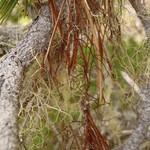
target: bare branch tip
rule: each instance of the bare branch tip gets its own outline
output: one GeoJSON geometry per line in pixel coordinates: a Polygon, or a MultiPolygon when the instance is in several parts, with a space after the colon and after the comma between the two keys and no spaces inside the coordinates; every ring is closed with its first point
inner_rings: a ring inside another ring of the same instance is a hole
{"type": "Polygon", "coordinates": [[[132,87],[133,87],[136,92],[140,95],[141,95],[141,91],[139,87],[130,77],[126,72],[122,71],[121,70],[121,74],[128,84],[132,87]]]}

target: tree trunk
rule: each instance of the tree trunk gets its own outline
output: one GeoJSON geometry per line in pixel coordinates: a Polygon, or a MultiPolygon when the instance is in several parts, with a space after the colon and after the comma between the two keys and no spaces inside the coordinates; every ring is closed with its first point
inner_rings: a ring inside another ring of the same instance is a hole
{"type": "Polygon", "coordinates": [[[0,76],[0,115],[1,113],[0,122],[0,149],[3,150],[13,150],[20,149],[20,144],[18,136],[18,112],[19,108],[18,101],[19,94],[23,80],[23,74],[30,63],[34,60],[34,56],[39,53],[47,49],[48,43],[50,38],[52,26],[52,22],[50,14],[48,5],[43,5],[41,9],[41,11],[38,17],[34,21],[30,27],[28,32],[21,41],[19,45],[15,48],[12,49],[10,53],[5,56],[4,57],[0,63],[0,71],[1,69],[0,76]]]}

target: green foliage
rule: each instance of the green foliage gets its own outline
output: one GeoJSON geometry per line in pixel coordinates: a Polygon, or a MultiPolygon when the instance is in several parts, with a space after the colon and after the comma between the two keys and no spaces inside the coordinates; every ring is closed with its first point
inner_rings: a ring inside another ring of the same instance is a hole
{"type": "Polygon", "coordinates": [[[24,16],[26,16],[28,12],[27,13],[27,9],[28,5],[34,4],[34,1],[32,0],[25,0],[21,1],[17,0],[0,0],[0,22],[3,23],[3,22],[8,20],[9,17],[11,17],[11,21],[16,22],[18,18],[18,16],[22,16],[22,12],[24,12],[24,16]],[[14,8],[18,9],[14,11],[17,12],[12,14],[12,11],[15,9],[14,8]],[[18,7],[16,8],[15,6],[17,5],[18,7]]]}
{"type": "MultiPolygon", "coordinates": [[[[88,65],[88,70],[91,74],[90,76],[88,94],[93,95],[97,94],[99,89],[98,87],[96,78],[94,74],[96,70],[97,62],[97,58],[93,56],[95,55],[95,50],[83,47],[83,50],[85,58],[81,57],[82,51],[78,51],[78,59],[75,71],[74,72],[74,76],[70,81],[65,68],[64,68],[59,72],[57,77],[59,81],[59,84],[54,83],[54,81],[50,75],[51,74],[45,73],[43,76],[40,72],[32,73],[37,70],[39,66],[29,69],[28,79],[25,80],[21,97],[20,103],[22,104],[20,118],[19,122],[21,126],[25,120],[26,124],[21,133],[29,150],[52,149],[56,149],[60,148],[63,142],[68,143],[72,136],[75,140],[77,138],[72,134],[75,132],[66,129],[65,127],[73,122],[78,121],[82,122],[82,112],[80,107],[81,103],[81,99],[84,97],[85,87],[84,69],[85,65],[85,61],[92,66],[88,65]],[[63,140],[61,143],[57,140],[60,136],[63,140]],[[37,90],[34,91],[34,85],[37,85],[37,90]]],[[[129,88],[128,84],[121,79],[120,71],[127,71],[134,75],[138,74],[144,70],[144,61],[147,55],[147,49],[145,44],[137,43],[133,38],[122,41],[123,50],[118,59],[117,52],[117,48],[115,49],[113,61],[112,61],[116,84],[114,87],[110,81],[109,85],[105,85],[105,89],[106,99],[108,103],[110,100],[110,105],[102,106],[98,105],[98,98],[95,98],[91,105],[91,113],[94,108],[95,112],[99,112],[94,117],[99,119],[101,117],[105,120],[109,120],[110,125],[107,130],[113,135],[114,139],[120,142],[120,138],[118,133],[120,129],[121,131],[120,120],[115,116],[118,112],[115,109],[113,110],[114,107],[119,107],[123,111],[124,104],[128,102],[127,101],[123,103],[121,99],[123,93],[130,89],[129,88]],[[116,85],[120,85],[119,89],[116,85]],[[123,86],[124,90],[121,89],[123,86]],[[113,89],[112,91],[111,85],[113,89]],[[104,114],[104,116],[100,115],[104,114]]],[[[75,133],[80,132],[79,130],[77,125],[73,126],[73,127],[78,129],[75,133]]],[[[112,53],[111,48],[109,46],[109,52],[112,53]]],[[[100,126],[103,126],[100,121],[98,121],[100,126]]],[[[132,95],[132,101],[134,99],[132,95]]]]}
{"type": "Polygon", "coordinates": [[[18,2],[18,0],[1,0],[0,3],[0,19],[2,23],[4,20],[7,20],[15,6],[18,2]]]}
{"type": "Polygon", "coordinates": [[[115,53],[113,60],[113,64],[114,64],[113,68],[115,72],[115,77],[120,83],[122,79],[122,77],[120,73],[121,71],[125,71],[129,73],[130,74],[134,75],[134,78],[138,77],[139,74],[144,71],[145,67],[145,61],[147,57],[147,47],[146,43],[139,43],[135,41],[133,37],[132,37],[128,39],[123,41],[122,44],[123,49],[120,53],[118,52],[115,53]]]}

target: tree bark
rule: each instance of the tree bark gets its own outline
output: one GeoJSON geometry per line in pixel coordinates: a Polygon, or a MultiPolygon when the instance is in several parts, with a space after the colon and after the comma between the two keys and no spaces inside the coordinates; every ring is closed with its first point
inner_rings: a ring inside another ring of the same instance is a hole
{"type": "Polygon", "coordinates": [[[119,150],[123,149],[124,150],[138,150],[141,144],[144,143],[144,142],[148,136],[148,128],[150,124],[150,98],[149,100],[150,94],[150,86],[148,86],[144,89],[141,90],[138,86],[126,73],[122,72],[122,74],[123,78],[127,81],[132,88],[134,88],[134,89],[140,97],[141,99],[141,104],[140,109],[142,110],[140,116],[139,115],[139,120],[137,126],[127,141],[122,148],[119,148],[119,150]]]}
{"type": "Polygon", "coordinates": [[[41,11],[38,17],[34,21],[30,27],[28,32],[21,41],[19,45],[15,48],[12,49],[10,53],[5,56],[4,57],[0,63],[0,71],[1,69],[0,76],[0,115],[1,113],[0,122],[0,149],[3,150],[13,150],[20,149],[20,145],[18,135],[18,112],[19,108],[18,101],[19,93],[21,89],[21,85],[23,81],[23,74],[28,66],[34,59],[34,55],[43,51],[47,49],[48,43],[50,38],[52,26],[52,22],[50,13],[48,5],[43,5],[41,9],[41,11]]]}
{"type": "MultiPolygon", "coordinates": [[[[124,150],[138,150],[141,144],[146,140],[149,140],[147,139],[148,133],[148,128],[150,125],[150,80],[149,80],[147,85],[146,88],[142,89],[138,89],[140,90],[137,92],[141,99],[142,104],[141,107],[142,110],[140,116],[139,115],[139,120],[137,126],[127,141],[121,149],[124,150]]],[[[145,31],[146,37],[147,35],[148,47],[148,52],[150,52],[150,16],[144,5],[141,0],[129,0],[136,13],[138,17],[141,21],[145,31]]],[[[127,79],[125,80],[133,87],[127,80],[127,79]]],[[[149,58],[149,55],[148,56],[149,58]]]]}
{"type": "Polygon", "coordinates": [[[7,42],[9,41],[12,42],[10,41],[15,42],[16,40],[20,41],[23,35],[23,31],[21,31],[25,29],[22,27],[16,27],[8,28],[2,27],[4,28],[0,28],[0,41],[3,42],[7,42]]]}
{"type": "Polygon", "coordinates": [[[145,5],[144,5],[142,0],[129,0],[129,1],[134,9],[138,17],[141,21],[145,31],[145,33],[148,39],[148,46],[150,50],[150,16],[148,11],[145,7],[145,5]]]}
{"type": "MultiPolygon", "coordinates": [[[[18,116],[19,104],[18,100],[21,87],[23,81],[23,77],[25,70],[34,59],[34,56],[42,52],[47,49],[52,31],[52,21],[48,5],[44,4],[42,7],[38,17],[35,19],[30,27],[28,32],[17,46],[17,47],[12,49],[10,53],[4,56],[0,63],[0,71],[1,69],[0,76],[0,115],[1,113],[0,122],[0,150],[13,150],[20,149],[20,144],[18,135],[18,116]]],[[[150,124],[150,80],[146,88],[140,91],[139,95],[140,95],[143,103],[142,112],[140,116],[138,125],[136,129],[135,129],[130,137],[121,149],[126,150],[137,150],[141,144],[145,139],[147,135],[148,127],[150,124]]],[[[131,4],[135,10],[143,25],[148,39],[149,49],[150,47],[150,17],[147,12],[140,0],[129,0],[131,4]]],[[[60,7],[62,0],[57,0],[60,9],[60,7]]]]}

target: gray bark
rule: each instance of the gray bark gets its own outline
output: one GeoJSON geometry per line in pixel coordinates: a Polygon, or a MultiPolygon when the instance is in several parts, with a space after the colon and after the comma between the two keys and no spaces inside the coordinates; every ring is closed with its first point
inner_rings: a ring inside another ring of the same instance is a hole
{"type": "Polygon", "coordinates": [[[150,124],[150,87],[148,86],[144,89],[140,90],[140,92],[138,93],[141,99],[141,108],[139,109],[142,109],[137,126],[131,135],[128,139],[126,143],[124,145],[122,149],[123,150],[138,150],[141,144],[145,142],[147,140],[148,140],[150,139],[147,139],[148,133],[148,128],[150,124]]]}
{"type": "MultiPolygon", "coordinates": [[[[0,115],[1,113],[0,122],[0,150],[13,150],[20,149],[20,144],[18,136],[18,112],[19,107],[18,102],[19,93],[21,89],[21,85],[23,81],[23,75],[25,70],[34,59],[34,55],[38,54],[47,49],[48,44],[51,34],[52,26],[52,22],[48,6],[43,5],[40,13],[38,18],[36,18],[30,27],[28,33],[23,37],[21,41],[17,46],[17,47],[12,49],[10,53],[5,56],[0,63],[0,71],[1,69],[0,76],[0,115]]],[[[121,149],[126,150],[137,150],[141,144],[145,139],[147,135],[148,127],[150,124],[150,93],[150,81],[146,88],[141,91],[140,95],[143,103],[142,110],[137,128],[135,129],[130,137],[121,149]]],[[[147,12],[140,0],[129,0],[135,10],[143,25],[145,30],[145,32],[148,38],[149,48],[150,46],[150,17],[147,12]]],[[[61,4],[62,0],[58,0],[58,4],[61,4]]]]}
{"type": "Polygon", "coordinates": [[[19,42],[23,36],[23,35],[25,32],[25,28],[21,27],[13,27],[11,28],[3,27],[1,28],[0,29],[0,57],[6,55],[4,54],[8,53],[11,48],[16,47],[16,46],[19,42]]]}
{"type": "Polygon", "coordinates": [[[145,7],[145,5],[144,5],[142,0],[129,0],[129,1],[134,9],[138,17],[141,21],[145,31],[146,37],[147,35],[149,50],[150,48],[150,15],[148,11],[145,7]]]}
{"type": "MultiPolygon", "coordinates": [[[[148,128],[150,125],[150,80],[149,80],[147,85],[145,89],[141,89],[139,93],[138,93],[141,98],[142,105],[141,106],[142,111],[141,112],[138,123],[137,127],[135,129],[127,141],[121,149],[124,150],[138,150],[141,144],[147,139],[148,133],[148,128]]],[[[136,13],[138,17],[141,21],[145,31],[146,37],[147,35],[148,46],[148,50],[150,53],[150,16],[144,5],[141,0],[129,0],[136,13]]]]}
{"type": "Polygon", "coordinates": [[[19,40],[19,42],[23,35],[22,29],[23,30],[25,29],[22,27],[15,27],[9,28],[3,27],[1,28],[0,29],[0,42],[8,42],[8,41],[12,42],[10,41],[15,42],[17,40],[19,40]]]}
{"type": "Polygon", "coordinates": [[[49,10],[49,8],[47,5],[43,5],[40,13],[38,18],[36,18],[30,27],[28,32],[21,41],[19,45],[15,48],[12,49],[10,53],[5,56],[4,57],[0,63],[0,71],[1,69],[0,76],[0,115],[1,113],[0,122],[0,150],[13,150],[20,149],[20,145],[18,135],[18,115],[18,108],[19,110],[18,99],[20,90],[23,79],[23,74],[25,71],[26,67],[33,61],[34,57],[34,55],[43,51],[47,49],[48,43],[50,38],[52,26],[52,22],[49,10]]]}

